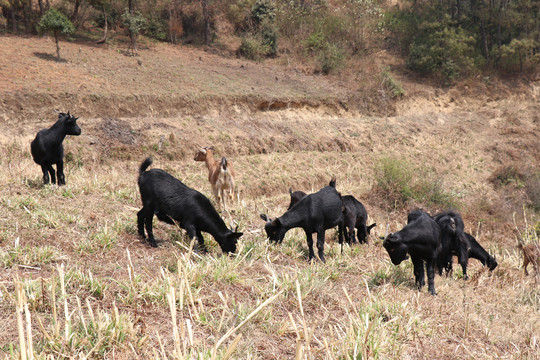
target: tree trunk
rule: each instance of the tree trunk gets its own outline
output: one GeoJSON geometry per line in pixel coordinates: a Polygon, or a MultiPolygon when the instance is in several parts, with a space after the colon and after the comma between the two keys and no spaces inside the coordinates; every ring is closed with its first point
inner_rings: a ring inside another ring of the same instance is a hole
{"type": "Polygon", "coordinates": [[[108,18],[107,20],[108,15],[106,12],[106,8],[104,4],[103,7],[104,24],[104,33],[102,39],[101,39],[96,43],[100,44],[105,43],[107,39],[108,27],[108,18]]]}
{"type": "Polygon", "coordinates": [[[55,38],[57,54],[57,61],[60,61],[60,52],[59,43],[58,34],[59,33],[55,32],[55,38]]]}
{"type": "Polygon", "coordinates": [[[208,47],[210,44],[211,39],[210,36],[210,16],[209,14],[207,0],[201,0],[201,1],[203,12],[205,27],[205,34],[204,32],[205,43],[208,47]]]}
{"type": "Polygon", "coordinates": [[[73,12],[71,16],[70,20],[74,25],[76,22],[80,6],[80,0],[76,0],[75,3],[73,12]]]}
{"type": "MultiPolygon", "coordinates": [[[[130,40],[130,44],[128,48],[128,54],[131,49],[132,55],[134,55],[134,57],[137,53],[136,36],[131,29],[128,29],[130,40]]],[[[131,14],[132,17],[133,13],[134,3],[133,5],[134,0],[128,0],[128,9],[130,16],[131,14]]]]}
{"type": "Polygon", "coordinates": [[[488,61],[489,59],[489,52],[488,47],[486,34],[484,20],[481,20],[481,36],[482,48],[484,55],[484,56],[488,61]]]}
{"type": "Polygon", "coordinates": [[[27,3],[23,1],[24,2],[21,2],[22,7],[23,19],[25,30],[26,33],[30,33],[31,32],[30,29],[31,27],[30,20],[31,6],[29,10],[28,7],[27,3]]]}
{"type": "Polygon", "coordinates": [[[45,12],[43,1],[44,0],[38,0],[38,4],[40,9],[40,15],[43,16],[45,12]]]}
{"type": "Polygon", "coordinates": [[[10,0],[11,10],[11,15],[12,31],[13,33],[17,33],[17,21],[15,11],[15,7],[14,2],[11,2],[10,0]]]}

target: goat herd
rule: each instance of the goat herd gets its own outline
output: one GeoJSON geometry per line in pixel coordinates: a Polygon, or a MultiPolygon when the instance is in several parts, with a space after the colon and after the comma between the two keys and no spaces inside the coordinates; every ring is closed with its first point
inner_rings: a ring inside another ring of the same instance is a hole
{"type": "MultiPolygon", "coordinates": [[[[463,270],[463,276],[466,280],[468,258],[475,258],[492,271],[498,263],[472,236],[464,231],[464,223],[459,213],[450,211],[432,216],[422,210],[413,210],[408,215],[407,224],[399,231],[388,235],[383,242],[393,264],[397,265],[410,257],[413,263],[416,284],[420,290],[425,285],[424,262],[426,267],[429,294],[435,295],[434,281],[435,267],[441,276],[443,271],[451,272],[454,254],[463,270]]],[[[157,247],[152,230],[152,222],[154,214],[162,221],[177,225],[186,230],[190,238],[197,238],[200,251],[206,251],[202,231],[211,234],[225,253],[236,252],[236,243],[243,233],[228,228],[208,198],[199,192],[190,188],[168,173],[159,169],[147,170],[153,161],[148,157],[140,166],[138,180],[143,206],[137,214],[138,233],[145,239],[145,228],[150,246],[157,247]]],[[[287,231],[293,228],[302,228],[306,235],[310,261],[315,257],[312,233],[317,233],[318,258],[324,262],[324,251],[325,231],[337,226],[339,242],[342,246],[345,239],[349,244],[357,242],[367,242],[368,234],[376,224],[367,225],[367,212],[363,204],[350,195],[342,196],[336,189],[336,182],[333,178],[328,185],[313,194],[290,190],[291,202],[287,211],[280,217],[271,220],[265,213],[260,216],[266,222],[265,230],[270,241],[281,243],[287,231]],[[358,232],[355,237],[355,228],[358,232]]],[[[34,161],[42,167],[44,184],[51,182],[66,185],[63,170],[63,141],[66,135],[81,135],[81,130],[76,122],[77,118],[69,113],[59,113],[59,118],[51,128],[40,130],[31,144],[31,151],[34,161]],[[57,166],[56,175],[52,164],[57,166]]],[[[233,168],[224,156],[219,162],[213,158],[213,148],[206,147],[199,150],[193,160],[205,162],[209,172],[209,179],[219,209],[222,203],[227,211],[227,198],[232,200],[235,186],[233,168]]],[[[524,267],[531,262],[537,274],[540,266],[540,254],[536,247],[524,246],[524,267]]]]}

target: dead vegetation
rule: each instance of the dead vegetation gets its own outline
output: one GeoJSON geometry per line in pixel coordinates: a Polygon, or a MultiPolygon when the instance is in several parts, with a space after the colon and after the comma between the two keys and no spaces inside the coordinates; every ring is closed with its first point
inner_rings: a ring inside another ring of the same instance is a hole
{"type": "MultiPolygon", "coordinates": [[[[481,87],[447,92],[407,83],[409,96],[395,104],[396,115],[379,108],[377,117],[334,106],[282,106],[298,100],[288,91],[298,85],[271,88],[265,77],[256,85],[266,101],[281,90],[286,101],[276,110],[256,111],[252,97],[238,97],[223,81],[211,94],[189,98],[157,92],[159,96],[140,94],[157,67],[135,80],[129,96],[126,73],[121,73],[100,90],[100,82],[74,78],[81,92],[59,95],[56,88],[47,93],[24,96],[5,90],[30,91],[38,79],[18,77],[38,65],[30,63],[4,80],[0,105],[0,201],[3,211],[0,219],[0,357],[11,359],[32,351],[36,357],[141,358],[263,359],[452,358],[464,359],[533,358],[540,357],[540,292],[532,276],[522,276],[522,254],[517,250],[512,213],[516,211],[516,223],[524,242],[537,241],[538,215],[527,206],[532,205],[525,182],[539,162],[538,124],[538,90],[493,98],[481,87]],[[471,259],[469,281],[463,281],[458,268],[451,277],[435,277],[437,297],[416,291],[410,262],[394,267],[377,237],[404,226],[406,210],[420,205],[435,213],[445,205],[414,197],[403,204],[393,204],[372,190],[377,182],[377,166],[383,158],[408,160],[415,182],[428,174],[438,181],[439,189],[456,200],[468,230],[500,263],[492,274],[471,259]],[[209,255],[194,253],[182,230],[156,222],[157,249],[151,249],[136,236],[136,214],[141,204],[136,182],[138,167],[143,158],[152,154],[155,164],[211,198],[206,169],[192,159],[197,144],[210,144],[234,162],[240,199],[224,219],[244,232],[236,256],[222,256],[215,242],[208,241],[209,255]],[[288,187],[313,193],[336,175],[338,191],[360,199],[377,225],[368,245],[346,247],[342,256],[334,234],[327,232],[326,263],[308,264],[304,235],[291,230],[280,248],[265,241],[261,211],[272,217],[283,214],[288,203],[288,187]],[[81,137],[65,140],[67,187],[43,186],[28,150],[36,131],[50,122],[52,107],[80,113],[81,137]],[[505,129],[512,120],[514,131],[505,129]]],[[[220,65],[216,62],[204,66],[235,78],[237,60],[220,65]]],[[[270,70],[263,66],[233,86],[244,86],[270,70]]],[[[313,89],[306,102],[325,95],[328,84],[313,89]]],[[[81,63],[71,62],[69,71],[85,73],[81,63]]],[[[182,75],[198,67],[187,59],[182,75]]],[[[182,79],[173,89],[189,88],[190,80],[182,79]]],[[[300,84],[313,84],[321,78],[305,78],[300,84]]],[[[98,78],[107,68],[95,64],[98,78]]]]}

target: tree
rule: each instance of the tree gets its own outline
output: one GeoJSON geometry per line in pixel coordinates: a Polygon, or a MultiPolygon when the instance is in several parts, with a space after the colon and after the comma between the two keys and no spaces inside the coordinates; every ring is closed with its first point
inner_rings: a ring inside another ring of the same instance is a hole
{"type": "Polygon", "coordinates": [[[142,15],[139,11],[134,11],[126,8],[126,12],[121,16],[123,23],[127,27],[129,34],[130,40],[130,44],[128,48],[128,54],[131,50],[131,55],[136,56],[137,54],[137,46],[136,41],[138,36],[143,29],[146,25],[146,21],[142,15]]]}
{"type": "Polygon", "coordinates": [[[102,11],[102,12],[104,19],[104,30],[103,37],[99,40],[97,42],[98,44],[105,43],[107,40],[108,28],[108,20],[109,12],[111,5],[111,4],[110,0],[89,0],[90,5],[97,10],[102,11]]]}
{"type": "Polygon", "coordinates": [[[204,22],[204,31],[205,45],[210,46],[211,39],[210,28],[210,17],[207,0],[201,0],[201,4],[203,12],[204,22]]]}
{"type": "Polygon", "coordinates": [[[43,16],[40,21],[37,28],[40,33],[48,32],[53,34],[55,38],[57,53],[57,59],[59,62],[60,58],[59,37],[62,34],[66,35],[70,34],[74,32],[74,27],[70,20],[61,12],[54,8],[50,8],[43,16]]]}

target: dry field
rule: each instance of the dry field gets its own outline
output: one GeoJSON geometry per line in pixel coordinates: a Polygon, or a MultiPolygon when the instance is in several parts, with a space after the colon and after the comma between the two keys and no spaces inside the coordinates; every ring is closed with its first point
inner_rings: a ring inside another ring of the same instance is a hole
{"type": "Polygon", "coordinates": [[[42,53],[53,50],[51,40],[0,37],[0,223],[0,359],[24,358],[20,350],[37,358],[175,359],[540,359],[540,286],[533,275],[523,276],[516,238],[537,242],[538,215],[524,206],[523,183],[496,187],[489,179],[503,165],[513,164],[527,170],[540,164],[540,84],[501,84],[496,92],[487,81],[446,91],[403,81],[409,96],[368,116],[338,99],[355,98],[334,79],[301,74],[277,61],[263,65],[189,49],[153,44],[141,52],[141,65],[115,48],[90,48],[89,44],[62,43],[67,63],[55,63],[42,53]],[[410,261],[394,267],[378,238],[405,225],[407,209],[422,205],[432,213],[444,208],[415,202],[391,205],[376,188],[382,158],[396,159],[416,170],[416,177],[439,184],[455,201],[464,217],[466,228],[500,263],[491,274],[472,258],[468,280],[464,281],[456,265],[452,276],[435,278],[437,297],[415,288],[410,261]],[[154,164],[210,197],[206,167],[192,158],[199,145],[213,145],[218,155],[226,155],[237,171],[239,195],[225,221],[243,231],[237,254],[224,257],[212,237],[206,237],[209,254],[197,254],[183,230],[155,221],[155,233],[159,247],[155,250],[136,235],[136,214],[141,205],[136,180],[139,163],[147,156],[153,156],[154,164]],[[301,231],[289,231],[281,247],[267,243],[259,213],[280,216],[288,204],[288,189],[314,191],[325,185],[332,176],[336,176],[338,190],[362,200],[376,226],[366,245],[347,247],[341,255],[334,230],[326,232],[326,263],[307,263],[307,244],[301,231]],[[40,169],[30,158],[29,144],[39,129],[50,126],[56,117],[53,108],[79,115],[83,135],[65,138],[67,187],[42,186],[40,169]]]}

